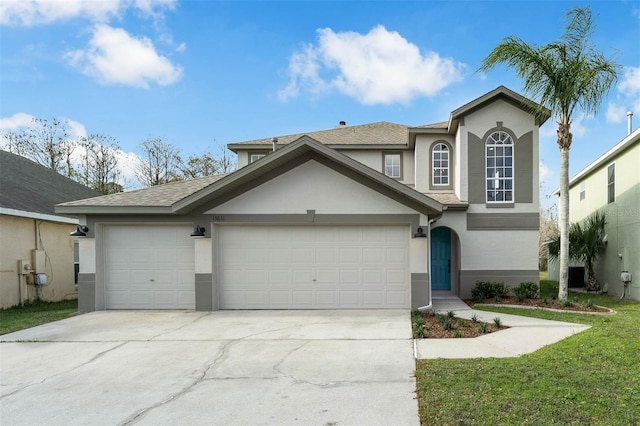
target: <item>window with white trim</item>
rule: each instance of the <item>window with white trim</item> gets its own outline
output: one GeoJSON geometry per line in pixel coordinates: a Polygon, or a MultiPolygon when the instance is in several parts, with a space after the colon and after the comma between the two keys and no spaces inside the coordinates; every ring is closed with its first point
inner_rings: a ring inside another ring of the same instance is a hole
{"type": "Polygon", "coordinates": [[[268,154],[264,152],[259,152],[261,153],[250,153],[249,156],[249,163],[252,163],[266,156],[268,154]]]}
{"type": "Polygon", "coordinates": [[[510,135],[503,131],[496,131],[487,138],[485,147],[486,157],[486,197],[487,203],[512,203],[514,199],[513,193],[514,181],[513,151],[514,147],[513,141],[510,135]]]}
{"type": "Polygon", "coordinates": [[[439,185],[444,186],[449,185],[449,164],[450,158],[448,146],[442,143],[439,143],[434,146],[432,153],[432,183],[435,187],[439,185]]]}
{"type": "Polygon", "coordinates": [[[401,153],[385,153],[383,161],[384,163],[384,172],[387,176],[398,179],[402,178],[401,169],[401,153]]]}
{"type": "Polygon", "coordinates": [[[608,204],[615,202],[615,163],[609,166],[607,170],[608,180],[607,188],[608,194],[608,204]]]}
{"type": "Polygon", "coordinates": [[[583,181],[580,185],[579,200],[581,201],[585,199],[586,197],[586,183],[584,182],[583,181]]]}

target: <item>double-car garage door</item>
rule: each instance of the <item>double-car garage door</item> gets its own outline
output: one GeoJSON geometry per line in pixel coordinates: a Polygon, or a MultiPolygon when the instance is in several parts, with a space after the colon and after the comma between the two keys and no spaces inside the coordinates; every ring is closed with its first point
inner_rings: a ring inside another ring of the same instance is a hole
{"type": "Polygon", "coordinates": [[[351,309],[376,308],[410,308],[408,230],[406,226],[218,226],[217,243],[221,308],[228,309],[351,309]]]}
{"type": "MultiPolygon", "coordinates": [[[[408,226],[239,226],[219,225],[214,235],[213,271],[217,274],[218,295],[221,309],[351,309],[410,308],[409,239],[408,226]]],[[[192,228],[188,226],[109,226],[105,227],[105,296],[107,309],[195,309],[194,242],[189,236],[192,228]]]]}

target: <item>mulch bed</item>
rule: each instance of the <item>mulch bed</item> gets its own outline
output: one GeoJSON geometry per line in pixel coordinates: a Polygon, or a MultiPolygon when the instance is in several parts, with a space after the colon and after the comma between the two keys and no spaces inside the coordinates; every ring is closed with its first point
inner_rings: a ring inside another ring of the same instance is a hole
{"type": "MultiPolygon", "coordinates": [[[[435,315],[430,312],[422,312],[421,315],[424,320],[425,338],[473,338],[509,328],[503,325],[499,327],[492,323],[484,323],[484,329],[481,329],[481,321],[475,322],[468,320],[454,317],[451,320],[452,329],[446,329],[443,323],[443,318],[448,316],[445,314],[435,315]]],[[[557,300],[527,299],[519,303],[515,296],[497,300],[488,300],[481,304],[490,305],[508,305],[519,306],[529,308],[539,308],[552,309],[561,311],[589,313],[613,313],[610,309],[599,306],[588,306],[571,300],[569,305],[557,300]]],[[[420,338],[416,332],[415,317],[412,317],[412,322],[414,338],[420,338]]],[[[463,301],[472,308],[477,302],[470,300],[463,301]]]]}
{"type": "MultiPolygon", "coordinates": [[[[423,338],[472,338],[481,336],[490,333],[508,328],[502,324],[499,328],[492,323],[484,323],[485,330],[481,331],[480,328],[483,323],[479,321],[474,323],[473,321],[464,319],[456,318],[451,318],[452,329],[447,330],[441,321],[438,315],[434,315],[428,312],[422,312],[421,315],[424,319],[424,326],[426,334],[423,338]]],[[[414,338],[419,338],[416,333],[415,316],[412,320],[414,334],[414,338]]],[[[443,314],[444,318],[448,315],[443,314]]]]}
{"type": "MultiPolygon", "coordinates": [[[[598,306],[587,306],[581,303],[569,300],[570,304],[566,304],[560,301],[552,299],[547,300],[539,299],[527,299],[521,302],[518,302],[515,296],[506,298],[502,298],[499,300],[487,300],[481,304],[498,305],[516,305],[526,307],[537,308],[556,309],[554,310],[581,312],[598,313],[611,313],[611,310],[598,306]]],[[[464,300],[465,303],[472,307],[478,302],[471,300],[464,300]]]]}

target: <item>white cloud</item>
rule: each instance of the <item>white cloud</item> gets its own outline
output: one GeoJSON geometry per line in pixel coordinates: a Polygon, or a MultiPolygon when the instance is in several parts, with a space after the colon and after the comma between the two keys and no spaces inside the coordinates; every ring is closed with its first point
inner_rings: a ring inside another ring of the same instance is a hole
{"type": "Polygon", "coordinates": [[[150,39],[145,37],[135,38],[121,28],[115,28],[105,25],[96,25],[88,49],[68,52],[65,57],[73,67],[105,84],[121,84],[144,88],[148,88],[150,82],[163,86],[177,82],[182,76],[182,68],[174,65],[165,57],[157,53],[150,39]]]}
{"type": "Polygon", "coordinates": [[[293,53],[290,58],[288,71],[290,79],[289,84],[279,92],[280,99],[285,100],[297,96],[301,90],[316,94],[334,89],[367,105],[379,104],[406,103],[419,96],[433,96],[452,83],[462,80],[466,66],[450,58],[443,58],[436,52],[429,51],[421,53],[419,48],[402,37],[399,33],[387,30],[382,26],[377,26],[365,35],[353,32],[336,33],[329,28],[317,30],[319,37],[317,46],[307,45],[299,51],[293,53]]]}
{"type": "Polygon", "coordinates": [[[162,19],[165,11],[175,9],[178,0],[61,0],[1,0],[0,5],[0,25],[25,26],[45,25],[59,21],[77,18],[87,19],[96,22],[106,22],[111,18],[119,16],[129,8],[138,11],[142,16],[158,20],[162,19]]]}
{"type": "Polygon", "coordinates": [[[0,117],[0,130],[7,130],[9,131],[16,130],[22,127],[30,127],[32,124],[35,117],[31,115],[24,113],[17,113],[10,117],[0,117]]]}
{"type": "Polygon", "coordinates": [[[623,121],[626,117],[626,109],[624,106],[609,102],[606,114],[606,118],[608,122],[613,123],[619,123],[623,121]]]}
{"type": "Polygon", "coordinates": [[[549,178],[554,175],[554,171],[544,164],[544,163],[540,162],[539,165],[539,178],[540,182],[546,182],[548,178],[549,178]]]}
{"type": "Polygon", "coordinates": [[[609,102],[606,116],[608,121],[614,123],[619,123],[625,120],[627,111],[631,111],[635,113],[640,113],[640,67],[625,67],[622,79],[617,89],[618,93],[615,102],[609,102]]]}
{"type": "Polygon", "coordinates": [[[0,4],[0,25],[30,26],[48,24],[58,21],[79,17],[83,17],[95,21],[103,21],[118,14],[122,6],[123,1],[117,0],[102,0],[98,1],[78,0],[66,0],[62,1],[46,0],[3,0],[0,4]]]}

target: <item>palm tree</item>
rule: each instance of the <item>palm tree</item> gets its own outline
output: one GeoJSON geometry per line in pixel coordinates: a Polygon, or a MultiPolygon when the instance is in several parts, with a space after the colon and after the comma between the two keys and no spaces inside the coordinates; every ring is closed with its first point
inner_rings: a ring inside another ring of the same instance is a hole
{"type": "MultiPolygon", "coordinates": [[[[604,213],[600,212],[595,212],[586,219],[583,224],[577,223],[571,224],[569,234],[569,260],[578,261],[583,263],[587,271],[587,290],[596,291],[600,288],[594,269],[595,263],[600,254],[604,252],[606,245],[603,240],[606,223],[606,217],[604,213]]],[[[549,254],[550,258],[558,258],[561,242],[560,235],[557,235],[548,246],[549,254]]]]}
{"type": "Polygon", "coordinates": [[[558,298],[566,301],[568,293],[569,239],[569,176],[569,151],[572,141],[571,125],[573,116],[578,108],[585,114],[596,114],[603,99],[617,80],[620,66],[595,49],[590,39],[594,29],[590,7],[571,9],[567,14],[567,25],[564,34],[557,41],[541,46],[529,45],[519,38],[514,36],[508,37],[495,47],[483,61],[479,71],[485,72],[500,64],[506,64],[509,68],[513,68],[523,81],[523,88],[529,97],[536,99],[538,104],[533,112],[542,115],[547,108],[558,122],[557,141],[561,154],[560,185],[560,201],[559,224],[561,240],[560,255],[560,281],[558,298]]]}

